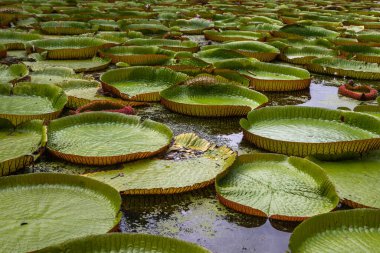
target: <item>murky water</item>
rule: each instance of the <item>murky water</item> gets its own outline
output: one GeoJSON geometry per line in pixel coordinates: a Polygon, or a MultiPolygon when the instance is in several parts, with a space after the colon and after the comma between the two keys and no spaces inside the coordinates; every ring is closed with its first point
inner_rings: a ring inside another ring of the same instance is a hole
{"type": "MultiPolygon", "coordinates": [[[[184,194],[160,196],[123,196],[123,209],[124,215],[121,226],[122,232],[159,234],[178,238],[198,243],[217,253],[260,252],[286,252],[291,231],[298,223],[279,222],[238,213],[225,207],[218,203],[213,186],[207,188],[184,194]]],[[[168,124],[175,134],[187,132],[193,132],[219,145],[227,145],[240,154],[256,152],[262,152],[243,139],[242,133],[239,123],[239,118],[222,118],[218,119],[190,117],[171,112],[156,102],[149,106],[137,109],[137,115],[168,124]]],[[[286,105],[315,106],[329,108],[347,107],[351,109],[362,102],[339,96],[337,92],[337,86],[344,80],[328,77],[316,76],[309,90],[305,91],[284,93],[280,94],[274,93],[265,93],[270,99],[270,105],[286,105]]],[[[75,174],[95,169],[91,167],[79,166],[44,157],[33,167],[27,168],[26,172],[48,171],[75,174]]],[[[117,168],[117,165],[110,168],[117,168]]]]}

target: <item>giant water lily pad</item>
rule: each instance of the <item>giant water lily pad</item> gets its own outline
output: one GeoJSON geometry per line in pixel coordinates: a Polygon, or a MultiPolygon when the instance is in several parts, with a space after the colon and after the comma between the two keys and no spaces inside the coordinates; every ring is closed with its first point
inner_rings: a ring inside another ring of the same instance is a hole
{"type": "Polygon", "coordinates": [[[217,48],[221,48],[226,49],[233,50],[248,57],[252,57],[257,59],[261,61],[265,61],[268,62],[274,60],[276,57],[280,52],[278,49],[270,45],[266,44],[262,42],[252,41],[237,41],[235,42],[230,42],[222,44],[212,45],[203,47],[202,50],[205,50],[217,48]]]}
{"type": "Polygon", "coordinates": [[[166,125],[150,120],[141,121],[140,117],[123,115],[118,113],[104,112],[90,112],[66,117],[52,121],[49,125],[48,132],[48,149],[51,153],[60,158],[71,162],[92,165],[109,165],[148,157],[162,152],[167,149],[172,137],[172,132],[166,125]]]}
{"type": "Polygon", "coordinates": [[[232,150],[224,146],[218,147],[199,137],[191,133],[176,136],[173,144],[163,158],[146,159],[135,162],[123,164],[123,169],[117,170],[109,170],[88,174],[86,176],[99,180],[112,186],[124,194],[170,194],[184,192],[202,188],[213,183],[216,176],[224,172],[232,164],[235,159],[236,155],[232,150]]]}
{"type": "Polygon", "coordinates": [[[204,30],[212,28],[214,24],[210,21],[205,19],[197,18],[193,18],[188,20],[183,19],[179,19],[175,21],[171,22],[171,26],[178,26],[180,31],[186,34],[201,34],[204,30]]]}
{"type": "Polygon", "coordinates": [[[309,252],[311,253],[343,252],[347,253],[352,252],[376,252],[380,247],[380,210],[360,209],[352,210],[339,211],[315,216],[299,225],[294,231],[290,239],[289,248],[292,252],[309,252]]]}
{"type": "Polygon", "coordinates": [[[31,49],[35,50],[38,53],[44,53],[47,59],[83,59],[90,58],[94,57],[99,49],[104,47],[107,45],[107,41],[95,38],[85,37],[70,37],[66,38],[62,38],[37,40],[29,42],[31,49]]]}
{"type": "Polygon", "coordinates": [[[110,233],[112,234],[99,235],[95,235],[68,241],[58,245],[45,248],[36,252],[37,253],[50,253],[73,252],[85,252],[89,253],[94,252],[102,253],[111,252],[125,252],[148,253],[154,252],[165,253],[211,253],[206,249],[193,243],[192,243],[172,238],[154,235],[142,234],[132,234],[110,233]]]}
{"type": "Polygon", "coordinates": [[[46,128],[40,120],[34,120],[20,125],[16,127],[13,126],[11,122],[5,119],[0,119],[0,176],[7,175],[31,164],[41,154],[41,148],[45,146],[47,139],[46,132],[46,128]]]}
{"type": "Polygon", "coordinates": [[[306,46],[304,47],[287,47],[282,50],[280,55],[280,59],[287,62],[295,64],[309,64],[313,59],[318,58],[329,56],[336,56],[338,55],[337,51],[318,46],[306,46]]]}
{"type": "Polygon", "coordinates": [[[100,56],[112,59],[113,63],[121,62],[125,62],[131,65],[158,65],[163,64],[174,56],[174,52],[167,50],[165,50],[155,46],[118,46],[114,47],[100,51],[100,56]]]}
{"type": "MultiPolygon", "coordinates": [[[[355,113],[356,112],[359,112],[369,114],[374,116],[380,118],[380,106],[378,105],[359,105],[354,108],[355,113]]],[[[378,101],[380,101],[379,99],[378,97],[378,101]]]]}
{"type": "Polygon", "coordinates": [[[11,30],[0,30],[0,43],[5,45],[8,50],[23,50],[25,49],[25,45],[28,41],[37,40],[42,38],[42,36],[38,34],[20,32],[11,30]]]}
{"type": "Polygon", "coordinates": [[[0,251],[6,253],[21,253],[33,251],[74,238],[94,234],[106,233],[115,227],[120,219],[119,211],[121,203],[120,195],[115,189],[98,181],[80,176],[48,173],[41,173],[4,177],[0,178],[0,201],[1,205],[0,222],[0,251]]]}
{"type": "Polygon", "coordinates": [[[266,35],[262,33],[258,32],[242,31],[227,30],[227,31],[218,32],[214,30],[205,30],[204,33],[206,39],[215,41],[219,42],[232,41],[252,41],[261,40],[259,41],[265,40],[266,35]]]}
{"type": "Polygon", "coordinates": [[[15,64],[8,66],[4,65],[0,65],[0,83],[16,82],[17,81],[27,76],[29,72],[27,68],[24,64],[15,64]]]}
{"type": "Polygon", "coordinates": [[[122,100],[118,98],[115,98],[103,95],[100,91],[101,87],[100,83],[94,80],[69,80],[57,85],[62,88],[68,97],[68,101],[66,107],[74,109],[85,105],[93,101],[109,101],[118,103],[124,105],[138,105],[137,102],[131,102],[122,100]]]}
{"type": "Polygon", "coordinates": [[[319,155],[327,159],[339,158],[345,156],[350,156],[354,154],[364,153],[370,150],[378,149],[380,146],[380,121],[375,117],[355,112],[325,109],[323,108],[287,106],[279,107],[275,106],[253,111],[248,114],[248,119],[241,119],[240,124],[243,128],[244,136],[247,140],[259,147],[273,152],[299,156],[303,157],[309,155],[319,155]]]}
{"type": "Polygon", "coordinates": [[[46,22],[43,22],[39,24],[42,32],[47,34],[62,35],[77,35],[87,33],[96,32],[97,28],[89,23],[74,21],[50,21],[46,22]]]}
{"type": "Polygon", "coordinates": [[[323,37],[334,38],[339,36],[339,33],[331,30],[326,29],[321,27],[296,24],[292,24],[290,25],[286,25],[277,31],[272,32],[275,36],[289,38],[294,38],[313,37],[323,37]]]}
{"type": "Polygon", "coordinates": [[[361,45],[344,45],[337,48],[340,50],[346,55],[350,58],[352,58],[359,61],[371,62],[376,63],[380,63],[380,58],[379,53],[380,55],[380,49],[376,47],[365,46],[361,45]]]}
{"type": "Polygon", "coordinates": [[[39,55],[35,57],[37,61],[33,62],[22,62],[31,68],[31,70],[35,71],[52,67],[61,67],[70,68],[77,72],[89,72],[102,70],[108,67],[112,60],[97,57],[89,58],[91,59],[68,60],[47,60],[39,55]]]}
{"type": "Polygon", "coordinates": [[[184,114],[194,116],[220,117],[223,116],[239,116],[246,115],[249,111],[262,106],[268,102],[268,98],[264,95],[260,93],[238,85],[222,82],[215,82],[212,78],[210,83],[209,78],[201,76],[182,85],[175,85],[161,92],[161,102],[164,106],[173,111],[184,114]]]}
{"type": "Polygon", "coordinates": [[[341,59],[330,57],[322,57],[324,58],[313,59],[307,66],[308,69],[313,72],[324,74],[361,79],[380,80],[380,66],[375,63],[368,63],[360,61],[349,60],[341,59]]]}
{"type": "Polygon", "coordinates": [[[182,51],[197,52],[199,49],[198,43],[191,41],[170,40],[168,39],[143,39],[137,38],[139,39],[131,39],[124,43],[125,45],[144,46],[157,46],[163,49],[167,50],[178,51],[182,51]]]}
{"type": "Polygon", "coordinates": [[[261,62],[250,59],[231,59],[213,63],[215,67],[223,69],[230,69],[238,71],[241,74],[250,79],[250,86],[256,90],[265,91],[290,91],[306,89],[310,86],[311,79],[308,71],[300,68],[284,65],[261,62]]]}
{"type": "Polygon", "coordinates": [[[130,68],[125,68],[110,70],[103,74],[100,78],[102,84],[103,90],[108,91],[115,95],[124,99],[138,101],[159,101],[160,97],[159,92],[175,84],[185,81],[188,77],[187,75],[167,68],[143,67],[128,67],[130,68]]]}
{"type": "Polygon", "coordinates": [[[338,194],[343,201],[343,203],[355,208],[360,207],[367,207],[380,208],[380,189],[378,186],[380,178],[380,151],[375,151],[362,157],[354,159],[339,161],[323,161],[313,158],[311,160],[323,168],[336,187],[338,194]]]}
{"type": "Polygon", "coordinates": [[[19,83],[14,87],[9,84],[0,84],[0,118],[5,118],[10,120],[14,124],[16,124],[33,119],[43,119],[50,120],[58,117],[67,102],[67,98],[62,89],[56,86],[48,84],[19,83]]]}
{"type": "Polygon", "coordinates": [[[62,83],[74,80],[86,80],[86,77],[81,74],[75,74],[74,70],[70,68],[64,67],[47,67],[49,68],[40,69],[30,73],[30,81],[33,83],[40,83],[57,84],[57,85],[62,83]]]}
{"type": "Polygon", "coordinates": [[[203,50],[193,55],[196,57],[208,63],[214,63],[220,61],[229,59],[233,59],[246,58],[246,56],[242,54],[232,50],[220,48],[214,48],[216,49],[203,50]]]}
{"type": "Polygon", "coordinates": [[[321,168],[315,164],[305,159],[294,157],[289,157],[277,154],[252,154],[239,156],[231,168],[227,175],[218,177],[216,183],[216,188],[219,199],[226,206],[241,212],[253,215],[268,217],[275,219],[299,221],[315,215],[331,211],[335,208],[339,201],[333,185],[321,168]]]}

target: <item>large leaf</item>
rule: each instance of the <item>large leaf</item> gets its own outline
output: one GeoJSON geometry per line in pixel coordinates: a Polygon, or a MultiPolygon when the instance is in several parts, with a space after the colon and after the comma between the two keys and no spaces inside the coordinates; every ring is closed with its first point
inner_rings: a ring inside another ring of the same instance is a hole
{"type": "Polygon", "coordinates": [[[230,42],[222,44],[212,45],[202,47],[202,50],[205,50],[217,48],[221,48],[226,49],[233,50],[248,57],[253,57],[261,61],[271,61],[280,53],[278,49],[270,45],[266,44],[262,42],[252,41],[237,41],[235,42],[230,42]]]}
{"type": "Polygon", "coordinates": [[[167,68],[160,68],[150,67],[133,67],[110,70],[103,74],[100,78],[102,84],[103,90],[110,92],[117,96],[127,100],[142,101],[159,101],[160,97],[159,92],[175,84],[185,81],[188,77],[187,75],[167,68]]]}
{"type": "Polygon", "coordinates": [[[192,133],[178,135],[175,137],[174,142],[163,158],[146,159],[135,162],[124,164],[122,169],[118,170],[109,170],[87,174],[86,176],[99,180],[112,186],[119,191],[125,194],[170,194],[184,192],[202,188],[213,183],[216,176],[224,172],[232,164],[235,159],[236,155],[233,151],[226,147],[218,147],[192,133]]]}
{"type": "Polygon", "coordinates": [[[238,211],[249,214],[273,218],[283,220],[302,220],[315,215],[330,211],[335,208],[339,201],[333,185],[321,168],[306,159],[275,154],[251,154],[239,156],[229,171],[227,175],[218,177],[216,183],[216,188],[219,199],[223,204],[238,211]]]}
{"type": "Polygon", "coordinates": [[[268,102],[268,98],[264,95],[253,90],[223,81],[221,82],[211,77],[205,76],[200,76],[182,85],[175,85],[161,92],[161,103],[166,107],[173,111],[184,114],[195,116],[219,117],[224,116],[239,116],[246,115],[249,111],[262,106],[268,102]]]}
{"type": "Polygon", "coordinates": [[[180,31],[187,34],[202,34],[203,30],[212,28],[214,24],[211,21],[199,18],[192,18],[194,19],[187,20],[183,19],[179,19],[170,23],[171,26],[176,26],[180,27],[180,31]]]}
{"type": "Polygon", "coordinates": [[[102,70],[108,67],[111,61],[110,59],[105,59],[97,57],[94,57],[90,59],[70,60],[46,60],[44,59],[39,55],[35,57],[37,61],[33,62],[22,62],[31,68],[31,70],[36,71],[42,69],[53,67],[61,67],[70,68],[77,72],[89,72],[102,70]]]}
{"type": "Polygon", "coordinates": [[[94,27],[90,24],[85,22],[71,21],[49,21],[47,22],[43,22],[39,24],[42,32],[47,34],[62,35],[75,35],[93,32],[97,31],[97,27],[94,27]]]}
{"type": "MultiPolygon", "coordinates": [[[[372,115],[377,117],[380,118],[380,106],[378,105],[359,105],[354,108],[355,113],[356,112],[360,112],[372,115]]],[[[378,101],[380,101],[379,97],[378,96],[378,101]]]]}
{"type": "Polygon", "coordinates": [[[16,82],[17,81],[27,76],[29,72],[27,68],[24,64],[15,64],[8,66],[4,65],[0,65],[0,83],[16,82]]]}
{"type": "Polygon", "coordinates": [[[17,49],[23,50],[25,49],[25,45],[24,44],[29,41],[41,39],[41,35],[37,34],[20,32],[9,30],[0,30],[0,43],[5,45],[6,46],[8,50],[17,49]]]}
{"type": "Polygon", "coordinates": [[[304,222],[295,229],[290,239],[289,248],[292,252],[316,252],[320,253],[329,252],[346,252],[344,253],[355,252],[361,253],[368,252],[377,252],[380,247],[380,210],[360,209],[352,210],[339,211],[331,213],[318,215],[304,222]]]}
{"type": "Polygon", "coordinates": [[[72,252],[95,253],[93,252],[102,253],[114,252],[137,253],[149,253],[153,252],[166,253],[211,253],[207,249],[192,243],[172,238],[154,235],[142,234],[128,234],[112,233],[110,234],[89,236],[68,241],[58,245],[45,248],[36,252],[37,253],[53,253],[72,252]]]}
{"type": "Polygon", "coordinates": [[[0,118],[8,118],[14,125],[33,119],[45,119],[50,120],[58,117],[67,101],[67,98],[62,89],[56,86],[48,84],[19,83],[14,87],[8,84],[0,84],[0,118]]]}
{"type": "Polygon", "coordinates": [[[313,59],[307,67],[310,71],[318,73],[346,77],[361,79],[380,80],[380,68],[378,64],[374,63],[367,63],[359,61],[341,59],[330,57],[322,57],[324,58],[313,59]]]}
{"type": "Polygon", "coordinates": [[[280,55],[280,59],[287,62],[295,64],[308,64],[310,63],[312,59],[324,57],[329,56],[336,56],[338,55],[337,51],[336,51],[322,47],[316,46],[307,46],[303,47],[288,47],[282,50],[280,55]]]}
{"type": "Polygon", "coordinates": [[[191,41],[170,40],[166,39],[132,39],[123,44],[125,44],[125,45],[146,46],[157,46],[164,49],[168,50],[177,51],[186,51],[195,52],[199,50],[198,43],[191,41]]]}
{"type": "Polygon", "coordinates": [[[250,86],[257,90],[264,91],[289,91],[300,90],[308,88],[311,81],[309,72],[300,68],[289,66],[256,61],[249,59],[232,59],[228,60],[224,60],[214,63],[214,66],[218,68],[237,70],[241,74],[250,79],[250,86]]]}
{"type": "Polygon", "coordinates": [[[82,74],[75,74],[74,70],[70,68],[64,67],[48,67],[46,68],[40,69],[30,73],[30,80],[32,83],[43,84],[54,84],[58,85],[69,81],[77,81],[84,80],[88,79],[82,74]]]}
{"type": "Polygon", "coordinates": [[[324,158],[335,159],[356,154],[361,154],[380,147],[380,121],[375,117],[355,112],[325,109],[323,108],[287,106],[279,107],[268,107],[253,111],[248,114],[248,120],[243,119],[239,122],[243,129],[245,138],[259,147],[273,152],[299,156],[315,155],[319,155],[324,158]]]}
{"type": "Polygon", "coordinates": [[[11,124],[11,122],[5,119],[0,119],[0,176],[7,175],[16,171],[17,170],[29,165],[41,154],[41,148],[45,146],[47,140],[46,131],[46,127],[42,124],[43,122],[39,120],[34,120],[15,127],[11,124]]]}
{"type": "Polygon", "coordinates": [[[51,121],[48,130],[48,142],[47,146],[50,152],[56,156],[65,160],[76,163],[92,165],[109,165],[148,157],[162,152],[167,149],[172,137],[172,132],[166,125],[150,120],[141,121],[140,117],[123,115],[118,113],[102,112],[91,112],[67,117],[51,121]]]}
{"type": "Polygon", "coordinates": [[[29,42],[32,48],[38,53],[42,53],[46,54],[46,59],[83,59],[90,58],[94,57],[99,49],[107,45],[107,41],[95,38],[85,37],[61,37],[63,38],[51,39],[36,40],[29,42]]]}
{"type": "Polygon", "coordinates": [[[62,88],[68,97],[68,101],[66,107],[74,109],[85,105],[93,101],[109,101],[118,103],[124,105],[139,105],[139,102],[131,102],[122,100],[118,98],[115,98],[103,95],[100,91],[101,87],[100,83],[94,80],[70,80],[57,85],[62,88]]]}
{"type": "Polygon", "coordinates": [[[103,57],[111,58],[113,63],[121,62],[125,62],[131,65],[160,65],[166,62],[174,56],[174,52],[167,50],[165,50],[155,46],[119,46],[106,49],[100,51],[100,56],[103,57]]]}
{"type": "Polygon", "coordinates": [[[293,25],[287,25],[283,27],[277,31],[274,31],[274,35],[280,37],[284,37],[288,38],[291,37],[295,38],[310,37],[325,37],[334,38],[339,36],[339,33],[334,31],[329,30],[321,27],[313,26],[308,26],[296,24],[291,24],[293,25]]]}
{"type": "Polygon", "coordinates": [[[361,61],[369,62],[380,63],[380,58],[379,53],[380,55],[380,49],[376,47],[365,46],[359,45],[343,45],[345,46],[340,46],[337,48],[346,54],[347,54],[349,58],[352,58],[361,61]]]}
{"type": "Polygon", "coordinates": [[[213,63],[218,62],[223,60],[241,58],[246,58],[246,56],[242,54],[232,50],[220,48],[213,48],[215,49],[203,50],[193,55],[196,57],[208,63],[213,63]]]}
{"type": "Polygon", "coordinates": [[[261,41],[265,39],[266,35],[262,33],[259,32],[241,31],[230,30],[226,31],[218,32],[214,30],[205,30],[204,33],[206,39],[215,41],[219,42],[232,41],[254,41],[259,40],[261,41]]]}
{"type": "Polygon", "coordinates": [[[0,251],[4,253],[21,253],[33,251],[77,237],[108,232],[117,225],[120,219],[119,211],[121,203],[121,199],[119,193],[111,187],[98,181],[80,176],[48,173],[41,173],[4,177],[0,178],[0,203],[1,208],[0,219],[0,251]]]}
{"type": "Polygon", "coordinates": [[[311,160],[321,166],[336,186],[338,194],[345,204],[355,208],[360,207],[369,207],[380,208],[380,189],[378,185],[380,178],[380,151],[375,151],[356,159],[337,161],[323,161],[313,158],[311,160]]]}

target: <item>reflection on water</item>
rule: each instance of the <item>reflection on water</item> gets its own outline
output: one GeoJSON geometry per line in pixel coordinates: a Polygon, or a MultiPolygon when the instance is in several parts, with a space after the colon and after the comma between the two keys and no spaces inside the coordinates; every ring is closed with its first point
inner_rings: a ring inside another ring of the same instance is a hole
{"type": "MultiPolygon", "coordinates": [[[[274,229],[268,219],[241,214],[226,208],[217,201],[213,187],[212,186],[205,189],[183,194],[160,196],[124,196],[125,217],[123,227],[123,231],[129,232],[148,233],[159,234],[183,239],[201,244],[216,253],[231,252],[285,252],[290,234],[290,233],[274,229]]],[[[292,226],[285,226],[285,231],[291,230],[292,226]]]]}

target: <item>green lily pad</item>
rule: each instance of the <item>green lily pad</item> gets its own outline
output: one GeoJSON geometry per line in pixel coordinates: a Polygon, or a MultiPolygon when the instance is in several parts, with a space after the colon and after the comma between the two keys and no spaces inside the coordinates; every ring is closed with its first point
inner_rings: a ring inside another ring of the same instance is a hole
{"type": "Polygon", "coordinates": [[[193,18],[188,20],[184,19],[179,19],[170,23],[171,27],[175,26],[180,27],[179,31],[184,33],[187,34],[202,34],[203,30],[209,29],[213,27],[214,26],[213,22],[205,19],[199,18],[193,18]]]}
{"type": "Polygon", "coordinates": [[[51,39],[35,40],[29,42],[29,48],[33,49],[38,53],[44,53],[47,59],[56,59],[60,60],[65,59],[81,59],[92,58],[96,55],[97,51],[107,45],[107,41],[95,38],[85,37],[61,37],[63,38],[51,39]]]}
{"type": "Polygon", "coordinates": [[[16,125],[32,119],[43,119],[50,120],[58,117],[67,102],[67,98],[62,89],[56,86],[48,84],[19,83],[14,87],[9,84],[0,84],[0,118],[4,118],[9,119],[12,123],[16,125]]]}
{"type": "Polygon", "coordinates": [[[140,39],[131,39],[124,43],[125,45],[142,46],[157,46],[163,49],[167,50],[178,51],[182,51],[197,52],[199,49],[198,43],[191,41],[170,40],[168,39],[142,39],[138,38],[140,39]]]}
{"type": "Polygon", "coordinates": [[[262,42],[252,41],[233,41],[235,42],[230,42],[222,44],[212,45],[202,47],[202,50],[206,50],[218,48],[233,50],[248,57],[252,57],[257,59],[261,61],[269,61],[267,62],[274,60],[276,57],[280,52],[278,49],[270,45],[266,44],[262,42]]]}
{"type": "Polygon", "coordinates": [[[196,57],[208,63],[213,63],[228,59],[233,59],[246,58],[246,56],[235,51],[221,48],[214,48],[216,49],[203,50],[193,55],[196,57]]]}
{"type": "Polygon", "coordinates": [[[112,63],[124,62],[130,65],[160,65],[166,62],[174,56],[174,52],[167,50],[165,50],[155,46],[118,46],[107,49],[100,50],[100,56],[112,59],[112,63]]]}
{"type": "Polygon", "coordinates": [[[241,31],[230,30],[226,31],[218,32],[214,30],[205,30],[204,33],[206,39],[215,41],[219,42],[232,41],[252,41],[261,40],[265,39],[265,34],[259,32],[241,31]]]}
{"type": "Polygon", "coordinates": [[[321,58],[313,59],[310,64],[307,65],[308,70],[318,73],[338,76],[355,78],[359,79],[380,80],[380,68],[378,64],[374,63],[368,63],[360,61],[349,60],[341,59],[330,57],[325,57],[321,58]]]}
{"type": "Polygon", "coordinates": [[[237,70],[241,74],[250,79],[250,86],[256,90],[265,91],[287,91],[302,90],[308,88],[311,82],[310,73],[306,70],[300,68],[284,65],[260,62],[253,59],[232,59],[228,60],[224,60],[213,63],[216,68],[237,70]]]}
{"type": "Polygon", "coordinates": [[[99,31],[114,31],[119,30],[119,26],[117,22],[113,20],[98,19],[94,19],[87,22],[93,26],[97,26],[99,31]]]}
{"type": "Polygon", "coordinates": [[[365,46],[361,45],[342,45],[344,46],[340,46],[337,48],[346,54],[347,54],[349,58],[351,58],[355,59],[359,61],[371,62],[376,63],[380,63],[380,58],[379,53],[380,55],[380,49],[376,47],[365,46]]]}
{"type": "Polygon", "coordinates": [[[90,112],[71,116],[51,121],[48,130],[48,140],[47,149],[54,155],[60,158],[71,162],[90,165],[109,165],[153,156],[166,150],[172,138],[172,132],[166,125],[150,120],[141,121],[140,117],[107,112],[90,112]]]}
{"type": "Polygon", "coordinates": [[[188,77],[187,75],[167,68],[143,67],[128,67],[130,68],[125,68],[110,70],[103,74],[100,78],[102,84],[103,90],[108,91],[117,96],[127,100],[142,101],[159,101],[160,97],[159,92],[175,84],[185,81],[188,77]]]}
{"type": "Polygon", "coordinates": [[[43,122],[39,120],[33,120],[15,127],[13,126],[11,122],[5,119],[0,119],[0,143],[1,141],[0,150],[0,176],[7,175],[31,164],[36,160],[41,152],[41,148],[45,146],[47,140],[46,131],[46,127],[42,124],[43,122]]]}
{"type": "Polygon", "coordinates": [[[289,157],[277,154],[252,154],[239,156],[226,176],[219,176],[216,181],[216,188],[219,199],[226,206],[241,212],[253,215],[268,217],[275,219],[299,221],[315,215],[331,211],[336,207],[339,202],[339,198],[336,193],[334,186],[320,167],[313,163],[305,159],[294,157],[289,157]]]}
{"type": "Polygon", "coordinates": [[[238,85],[215,81],[212,77],[211,80],[206,76],[201,76],[189,81],[189,84],[175,85],[161,92],[161,103],[166,107],[173,111],[184,114],[195,116],[219,117],[224,116],[240,116],[245,115],[250,111],[263,105],[268,102],[268,98],[264,95],[260,93],[238,85]]]}
{"type": "Polygon", "coordinates": [[[367,252],[376,252],[380,247],[380,210],[360,209],[355,210],[347,210],[318,215],[300,224],[294,231],[290,239],[289,248],[292,252],[316,252],[320,253],[335,252],[358,252],[362,253],[367,252]]]}
{"type": "Polygon", "coordinates": [[[359,105],[354,108],[355,113],[356,112],[360,112],[372,115],[376,117],[380,118],[380,106],[378,105],[359,105]]]}
{"type": "Polygon", "coordinates": [[[35,71],[48,68],[55,67],[61,67],[70,68],[77,72],[89,72],[102,70],[108,67],[111,62],[111,59],[105,59],[97,57],[94,57],[90,59],[72,60],[45,60],[40,56],[36,56],[37,61],[33,62],[22,62],[26,65],[30,67],[32,71],[35,71]]]}
{"type": "Polygon", "coordinates": [[[296,24],[290,24],[292,25],[287,25],[276,31],[275,30],[273,34],[278,37],[283,37],[287,38],[291,37],[295,38],[312,37],[325,37],[334,38],[339,36],[339,33],[331,30],[326,29],[321,27],[296,24]]]}
{"type": "Polygon", "coordinates": [[[323,161],[313,158],[310,159],[323,168],[331,180],[336,186],[338,194],[345,204],[355,208],[360,207],[367,207],[380,208],[380,188],[377,187],[380,179],[380,151],[375,151],[360,158],[340,161],[323,161]]]}
{"type": "Polygon", "coordinates": [[[37,34],[21,32],[19,32],[11,30],[0,30],[0,43],[5,45],[8,50],[22,50],[26,49],[24,44],[29,41],[41,39],[42,37],[41,35],[37,34]]]}
{"type": "Polygon", "coordinates": [[[65,82],[78,80],[86,80],[86,77],[83,76],[83,74],[75,74],[74,70],[70,68],[64,67],[47,67],[49,68],[40,69],[30,73],[30,79],[32,83],[36,83],[37,84],[41,83],[50,84],[55,84],[57,85],[65,82]]]}
{"type": "Polygon", "coordinates": [[[118,170],[109,170],[87,174],[87,176],[111,185],[120,192],[127,194],[171,194],[189,191],[205,187],[213,183],[216,176],[224,172],[232,164],[235,159],[236,155],[233,151],[226,147],[216,147],[207,141],[191,133],[176,136],[172,145],[163,158],[146,159],[135,162],[124,164],[122,169],[118,170]]]}
{"type": "Polygon", "coordinates": [[[97,27],[95,27],[89,23],[84,22],[72,21],[49,21],[47,22],[42,22],[39,24],[42,32],[47,34],[60,35],[77,35],[87,33],[95,32],[97,29],[97,27]]]}
{"type": "Polygon", "coordinates": [[[62,88],[68,97],[68,101],[66,107],[74,109],[85,105],[93,101],[110,101],[125,105],[139,105],[136,103],[122,100],[118,98],[114,98],[112,97],[106,96],[99,92],[101,88],[100,83],[94,80],[70,80],[57,85],[62,88]]]}
{"type": "Polygon", "coordinates": [[[112,234],[99,235],[95,235],[68,241],[64,243],[37,251],[36,253],[50,253],[73,252],[77,251],[84,252],[95,252],[91,249],[96,249],[96,251],[100,253],[113,252],[131,252],[146,253],[150,252],[171,253],[211,253],[207,249],[192,243],[172,238],[154,235],[140,234],[130,234],[110,233],[112,234]],[[94,245],[94,248],[89,249],[89,245],[94,245]]]}
{"type": "Polygon", "coordinates": [[[80,176],[48,173],[11,176],[0,178],[0,201],[1,205],[0,222],[0,251],[4,253],[21,253],[34,251],[54,244],[61,243],[67,240],[83,236],[108,232],[116,226],[120,220],[119,212],[121,201],[119,193],[111,187],[98,181],[80,176]]]}
{"type": "Polygon", "coordinates": [[[297,64],[310,64],[311,60],[318,58],[329,56],[336,56],[338,55],[337,51],[336,51],[322,47],[316,46],[306,46],[304,47],[288,47],[281,51],[280,58],[282,60],[290,63],[297,64]]]}
{"type": "Polygon", "coordinates": [[[380,121],[375,117],[355,112],[335,110],[313,107],[305,107],[287,106],[279,107],[275,106],[253,111],[248,114],[248,120],[243,119],[239,122],[243,129],[245,138],[259,147],[273,152],[299,156],[303,157],[309,155],[318,155],[327,159],[337,159],[346,156],[350,157],[355,154],[361,154],[380,147],[380,121]]]}
{"type": "Polygon", "coordinates": [[[0,65],[0,83],[11,83],[19,80],[27,76],[29,72],[27,68],[24,64],[14,64],[9,66],[5,65],[0,65]]]}

